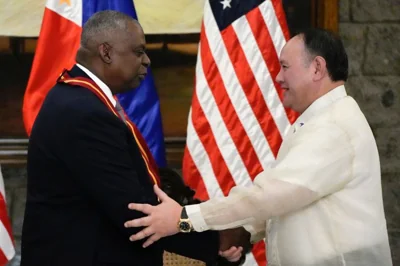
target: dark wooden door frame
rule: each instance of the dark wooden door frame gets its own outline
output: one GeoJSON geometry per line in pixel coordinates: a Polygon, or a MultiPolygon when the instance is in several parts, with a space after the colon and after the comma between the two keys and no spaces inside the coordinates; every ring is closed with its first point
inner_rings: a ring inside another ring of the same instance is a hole
{"type": "Polygon", "coordinates": [[[312,26],[330,30],[338,34],[338,18],[339,0],[312,0],[311,4],[312,8],[311,12],[312,16],[312,26]]]}

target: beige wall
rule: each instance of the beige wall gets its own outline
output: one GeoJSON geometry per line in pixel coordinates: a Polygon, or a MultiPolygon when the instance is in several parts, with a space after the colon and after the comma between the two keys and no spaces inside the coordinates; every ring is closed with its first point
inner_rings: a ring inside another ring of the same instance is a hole
{"type": "MultiPolygon", "coordinates": [[[[161,0],[135,0],[135,5],[139,20],[143,27],[146,34],[160,34],[183,33],[198,33],[200,30],[200,25],[203,13],[204,0],[175,0],[171,1],[161,0]]],[[[40,28],[45,4],[47,0],[0,0],[0,35],[11,36],[16,36],[35,37],[39,35],[40,28]]],[[[72,3],[78,0],[68,0],[72,3]]]]}

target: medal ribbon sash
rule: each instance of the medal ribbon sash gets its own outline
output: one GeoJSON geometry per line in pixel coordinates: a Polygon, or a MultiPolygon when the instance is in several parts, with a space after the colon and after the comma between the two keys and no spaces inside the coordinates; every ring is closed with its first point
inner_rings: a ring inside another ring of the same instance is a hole
{"type": "MultiPolygon", "coordinates": [[[[129,117],[125,114],[125,122],[132,134],[140,150],[141,155],[145,163],[148,173],[151,178],[153,183],[159,186],[160,184],[160,180],[158,174],[157,167],[154,159],[143,137],[140,132],[132,121],[130,121],[129,117]]],[[[92,80],[88,78],[84,77],[71,77],[66,70],[59,76],[58,83],[65,83],[70,85],[83,87],[88,89],[94,93],[106,106],[114,115],[118,117],[123,121],[122,117],[120,115],[112,103],[98,85],[92,80]]]]}

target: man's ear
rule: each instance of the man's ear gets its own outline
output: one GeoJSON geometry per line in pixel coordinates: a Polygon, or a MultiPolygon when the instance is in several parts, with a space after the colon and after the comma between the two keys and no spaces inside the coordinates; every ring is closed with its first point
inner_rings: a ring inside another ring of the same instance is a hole
{"type": "Polygon", "coordinates": [[[314,59],[313,63],[314,67],[314,81],[316,81],[320,80],[325,77],[325,76],[327,73],[327,69],[326,62],[324,58],[320,56],[316,56],[314,59]]]}
{"type": "Polygon", "coordinates": [[[100,57],[104,63],[109,64],[111,64],[112,60],[112,47],[107,43],[103,43],[98,46],[98,50],[100,57]]]}

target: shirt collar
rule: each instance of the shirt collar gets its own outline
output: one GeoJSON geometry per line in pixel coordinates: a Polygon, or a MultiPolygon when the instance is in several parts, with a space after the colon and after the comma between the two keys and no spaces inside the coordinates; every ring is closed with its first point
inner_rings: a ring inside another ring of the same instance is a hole
{"type": "Polygon", "coordinates": [[[307,121],[317,114],[323,109],[324,109],[332,104],[338,100],[343,98],[347,96],[346,90],[344,85],[340,85],[327,93],[316,100],[297,118],[296,123],[295,121],[296,126],[300,127],[304,125],[307,121]]]}
{"type": "Polygon", "coordinates": [[[90,77],[100,88],[111,102],[115,108],[116,105],[116,100],[115,100],[109,87],[87,68],[77,63],[76,65],[90,77]]]}

